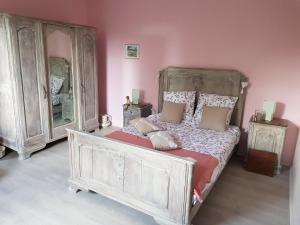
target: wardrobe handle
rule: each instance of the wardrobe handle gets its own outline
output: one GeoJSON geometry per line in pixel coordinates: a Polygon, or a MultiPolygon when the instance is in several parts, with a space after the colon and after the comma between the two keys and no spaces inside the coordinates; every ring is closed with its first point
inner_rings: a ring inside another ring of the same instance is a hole
{"type": "Polygon", "coordinates": [[[45,86],[43,86],[44,99],[48,98],[47,97],[47,91],[45,86]]]}
{"type": "Polygon", "coordinates": [[[83,82],[81,82],[81,87],[84,92],[85,90],[85,88],[83,82]]]}

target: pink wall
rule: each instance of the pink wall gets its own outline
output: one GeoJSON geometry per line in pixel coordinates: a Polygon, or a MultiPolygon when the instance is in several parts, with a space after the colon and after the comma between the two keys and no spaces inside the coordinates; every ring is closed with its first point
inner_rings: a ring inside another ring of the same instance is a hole
{"type": "Polygon", "coordinates": [[[300,124],[300,105],[298,99],[300,95],[300,2],[281,0],[231,0],[227,1],[209,0],[191,0],[187,1],[177,0],[128,0],[124,1],[110,0],[88,0],[88,22],[98,28],[98,41],[100,88],[100,111],[112,114],[114,125],[122,125],[122,105],[125,96],[130,94],[132,88],[140,88],[144,93],[144,101],[157,105],[158,89],[158,71],[168,66],[186,66],[237,69],[249,77],[250,84],[247,97],[243,127],[247,128],[250,116],[255,110],[260,108],[264,99],[273,99],[281,104],[276,114],[291,121],[283,161],[286,165],[291,163],[297,135],[297,128],[300,124]],[[140,43],[141,55],[140,60],[125,59],[123,55],[123,43],[140,43]]]}
{"type": "Polygon", "coordinates": [[[81,24],[85,25],[87,20],[86,0],[0,0],[0,12],[12,13],[18,15],[35,17],[54,20],[62,21],[72,23],[81,24]]]}
{"type": "Polygon", "coordinates": [[[178,0],[128,0],[124,1],[106,0],[0,0],[0,11],[13,13],[26,16],[38,17],[74,23],[94,25],[98,30],[98,45],[100,96],[100,112],[107,112],[112,115],[114,124],[122,125],[122,105],[125,96],[130,94],[132,88],[140,88],[143,92],[143,101],[157,105],[158,71],[168,66],[186,66],[237,69],[249,77],[250,84],[245,109],[244,128],[247,128],[249,118],[255,109],[259,109],[264,99],[271,99],[281,102],[277,115],[290,120],[291,124],[288,133],[283,160],[284,164],[290,164],[297,135],[297,128],[300,124],[298,97],[300,93],[300,27],[298,23],[300,19],[300,2],[295,0],[231,0],[227,1],[209,0],[190,0],[186,1],[178,0]],[[139,43],[141,48],[141,56],[139,60],[125,59],[123,55],[123,43],[139,43]]]}

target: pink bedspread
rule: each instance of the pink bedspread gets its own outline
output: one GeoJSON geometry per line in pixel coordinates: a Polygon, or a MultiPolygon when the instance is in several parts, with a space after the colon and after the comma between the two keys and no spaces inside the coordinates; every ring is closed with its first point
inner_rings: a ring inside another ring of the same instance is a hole
{"type": "MultiPolygon", "coordinates": [[[[218,160],[211,156],[204,154],[183,149],[172,150],[168,151],[168,153],[184,157],[191,157],[197,161],[195,166],[194,173],[194,193],[199,201],[202,202],[203,200],[203,192],[206,184],[211,181],[212,175],[214,170],[218,164],[218,160]]],[[[115,131],[105,136],[109,138],[133,144],[153,149],[153,147],[150,140],[133,135],[120,131],[115,131]]]]}

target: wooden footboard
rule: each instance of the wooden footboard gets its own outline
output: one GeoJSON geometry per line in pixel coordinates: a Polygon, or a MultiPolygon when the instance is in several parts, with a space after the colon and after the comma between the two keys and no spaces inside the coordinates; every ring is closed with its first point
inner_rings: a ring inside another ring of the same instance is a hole
{"type": "Polygon", "coordinates": [[[70,183],[70,189],[74,191],[81,190],[91,190],[153,216],[156,221],[161,224],[172,225],[183,225],[190,224],[190,218],[191,202],[193,187],[192,183],[193,177],[193,170],[195,163],[194,159],[180,157],[161,152],[101,137],[90,134],[72,130],[68,131],[70,166],[71,170],[70,183]]]}

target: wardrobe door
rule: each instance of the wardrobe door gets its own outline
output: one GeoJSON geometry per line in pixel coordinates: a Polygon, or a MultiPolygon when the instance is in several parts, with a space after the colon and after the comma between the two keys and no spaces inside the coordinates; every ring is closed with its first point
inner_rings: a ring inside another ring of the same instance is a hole
{"type": "Polygon", "coordinates": [[[44,81],[45,76],[43,51],[42,32],[42,28],[41,24],[32,20],[16,17],[12,17],[10,20],[10,29],[12,41],[12,53],[14,62],[14,75],[17,86],[15,91],[17,96],[18,96],[16,104],[18,107],[18,116],[17,120],[20,124],[21,129],[17,132],[23,137],[20,142],[20,151],[29,152],[34,149],[41,148],[45,145],[47,137],[47,121],[45,117],[44,110],[46,105],[47,97],[46,87],[44,81]]]}
{"type": "Polygon", "coordinates": [[[70,27],[57,25],[45,24],[44,29],[46,52],[47,77],[49,97],[49,116],[51,127],[51,140],[58,139],[66,136],[66,128],[75,128],[77,121],[77,112],[75,108],[77,100],[74,85],[76,81],[74,62],[73,51],[75,47],[75,36],[74,29],[70,27]]]}
{"type": "Polygon", "coordinates": [[[78,52],[79,74],[79,78],[80,102],[80,118],[79,129],[86,130],[86,131],[93,130],[99,127],[98,118],[98,89],[97,72],[96,49],[95,42],[96,37],[95,30],[91,29],[83,28],[77,28],[77,40],[78,52]]]}

